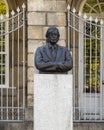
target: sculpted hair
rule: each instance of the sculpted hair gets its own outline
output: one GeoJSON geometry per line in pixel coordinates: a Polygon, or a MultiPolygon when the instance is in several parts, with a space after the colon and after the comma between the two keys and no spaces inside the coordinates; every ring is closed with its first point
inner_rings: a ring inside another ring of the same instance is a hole
{"type": "Polygon", "coordinates": [[[48,38],[50,33],[51,33],[56,30],[57,30],[58,37],[60,37],[59,30],[55,27],[52,27],[48,28],[48,29],[46,33],[46,38],[48,38]]]}

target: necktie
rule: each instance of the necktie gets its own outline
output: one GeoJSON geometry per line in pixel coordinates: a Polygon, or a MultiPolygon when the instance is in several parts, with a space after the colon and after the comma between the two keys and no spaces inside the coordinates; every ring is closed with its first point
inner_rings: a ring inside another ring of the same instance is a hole
{"type": "Polygon", "coordinates": [[[52,56],[54,60],[56,55],[55,49],[56,48],[52,47],[52,56]]]}

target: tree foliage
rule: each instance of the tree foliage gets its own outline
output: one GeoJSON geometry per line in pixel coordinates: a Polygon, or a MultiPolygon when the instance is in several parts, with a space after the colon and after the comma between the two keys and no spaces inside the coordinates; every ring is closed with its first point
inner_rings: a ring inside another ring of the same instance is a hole
{"type": "Polygon", "coordinates": [[[6,14],[6,6],[4,2],[2,1],[0,1],[0,14],[6,14]]]}
{"type": "MultiPolygon", "coordinates": [[[[99,39],[101,34],[100,31],[100,27],[97,27],[97,31],[95,28],[95,25],[92,25],[90,28],[90,23],[87,23],[86,26],[86,32],[87,36],[85,36],[86,42],[85,40],[84,50],[85,60],[84,58],[84,63],[85,81],[84,80],[85,84],[85,91],[89,93],[89,92],[93,93],[97,92],[95,93],[99,93],[100,91],[100,73],[101,75],[100,70],[100,50],[101,52],[100,47],[100,40],[99,40],[95,38],[91,38],[91,36],[98,37],[99,39]]],[[[94,21],[93,24],[95,23],[94,21]]],[[[98,24],[100,24],[99,22],[98,24]]]]}

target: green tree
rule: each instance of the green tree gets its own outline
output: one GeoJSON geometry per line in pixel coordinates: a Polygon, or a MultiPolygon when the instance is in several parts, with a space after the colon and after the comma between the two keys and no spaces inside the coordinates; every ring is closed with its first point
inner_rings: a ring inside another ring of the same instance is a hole
{"type": "Polygon", "coordinates": [[[2,1],[0,1],[0,14],[6,14],[6,6],[4,2],[2,1]]]}

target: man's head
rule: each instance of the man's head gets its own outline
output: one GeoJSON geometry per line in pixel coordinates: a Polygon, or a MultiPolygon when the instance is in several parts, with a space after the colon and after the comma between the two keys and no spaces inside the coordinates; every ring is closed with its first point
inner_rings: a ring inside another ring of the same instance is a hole
{"type": "Polygon", "coordinates": [[[47,30],[46,34],[46,38],[47,42],[50,42],[52,44],[56,44],[58,41],[60,36],[59,31],[56,27],[51,27],[47,30]]]}

